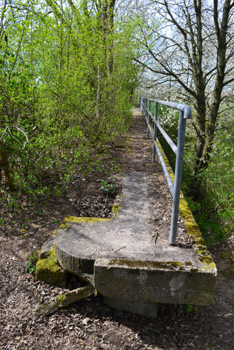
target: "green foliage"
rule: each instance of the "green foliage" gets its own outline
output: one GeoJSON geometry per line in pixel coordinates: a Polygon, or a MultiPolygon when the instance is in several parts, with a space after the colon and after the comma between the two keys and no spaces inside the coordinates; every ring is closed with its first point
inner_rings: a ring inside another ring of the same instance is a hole
{"type": "Polygon", "coordinates": [[[226,240],[233,233],[234,227],[234,175],[233,171],[234,155],[234,136],[231,116],[233,116],[233,104],[223,103],[222,108],[227,110],[229,112],[220,115],[219,123],[213,143],[213,147],[209,167],[201,172],[202,180],[202,186],[204,195],[200,201],[201,208],[199,210],[195,210],[195,217],[203,234],[207,244],[212,244],[222,240],[226,240]]]}
{"type": "Polygon", "coordinates": [[[27,257],[29,261],[26,263],[25,270],[31,274],[34,274],[36,269],[36,264],[38,260],[38,255],[36,251],[32,251],[32,252],[27,254],[27,257]]]}
{"type": "Polygon", "coordinates": [[[109,183],[108,181],[104,181],[103,183],[102,181],[102,185],[99,190],[102,190],[108,193],[109,194],[114,194],[116,190],[115,189],[114,185],[109,183]]]}
{"type": "MultiPolygon", "coordinates": [[[[31,4],[16,0],[13,8],[0,9],[0,14],[8,40],[6,42],[3,35],[0,44],[0,132],[13,180],[17,188],[33,195],[45,178],[53,178],[65,188],[72,180],[74,173],[86,174],[101,167],[97,151],[125,132],[131,119],[130,104],[131,90],[137,83],[139,69],[132,60],[136,44],[129,39],[134,28],[134,22],[121,22],[116,19],[113,25],[104,28],[100,10],[96,11],[90,7],[88,17],[82,1],[76,4],[76,11],[68,4],[62,9],[53,2],[36,1],[31,4]]],[[[49,195],[49,190],[46,186],[40,187],[43,194],[49,195]]],[[[57,193],[62,189],[57,188],[57,193]]]]}
{"type": "Polygon", "coordinates": [[[187,313],[191,313],[192,312],[197,313],[198,311],[197,306],[189,305],[185,305],[185,309],[187,313]]]}

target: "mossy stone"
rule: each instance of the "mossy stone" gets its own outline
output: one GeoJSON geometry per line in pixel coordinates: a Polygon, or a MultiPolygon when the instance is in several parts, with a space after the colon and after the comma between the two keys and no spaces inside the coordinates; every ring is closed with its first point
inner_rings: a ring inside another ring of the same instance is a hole
{"type": "Polygon", "coordinates": [[[48,254],[46,259],[39,259],[36,265],[36,272],[35,270],[36,279],[39,280],[43,281],[52,285],[56,285],[61,287],[65,287],[67,282],[67,272],[59,266],[55,257],[55,249],[53,248],[48,254]]]}

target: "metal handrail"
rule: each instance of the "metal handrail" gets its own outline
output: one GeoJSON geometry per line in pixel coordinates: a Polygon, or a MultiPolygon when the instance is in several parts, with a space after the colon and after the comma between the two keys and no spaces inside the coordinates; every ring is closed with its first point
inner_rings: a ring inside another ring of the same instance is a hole
{"type": "Polygon", "coordinates": [[[167,101],[163,101],[155,99],[149,99],[141,97],[140,100],[140,105],[142,114],[145,120],[145,123],[147,127],[147,138],[151,134],[153,141],[153,154],[152,161],[155,162],[155,156],[157,152],[159,158],[171,192],[173,199],[172,213],[170,235],[170,244],[175,244],[176,238],[179,207],[180,194],[182,173],[183,161],[184,145],[185,137],[186,119],[191,119],[192,115],[191,108],[186,105],[175,103],[167,101]],[[164,105],[171,108],[176,109],[180,111],[178,132],[177,147],[159,123],[158,120],[158,104],[164,105]],[[169,145],[176,156],[175,174],[174,185],[166,165],[160,150],[157,143],[157,129],[159,129],[161,133],[169,145]],[[155,112],[154,117],[151,113],[151,102],[155,102],[155,112]],[[152,118],[154,128],[154,132],[152,132],[150,122],[152,118]]]}

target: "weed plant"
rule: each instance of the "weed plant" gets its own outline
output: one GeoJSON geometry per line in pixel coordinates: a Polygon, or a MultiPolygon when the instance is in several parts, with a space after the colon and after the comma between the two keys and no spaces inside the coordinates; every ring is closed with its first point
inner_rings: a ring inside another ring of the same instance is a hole
{"type": "Polygon", "coordinates": [[[32,252],[27,254],[28,262],[26,263],[25,270],[31,274],[34,274],[36,269],[36,264],[38,260],[38,255],[36,251],[32,251],[32,252]]]}
{"type": "Polygon", "coordinates": [[[105,181],[101,183],[103,184],[102,185],[99,190],[101,190],[109,194],[113,195],[116,191],[114,185],[108,182],[109,181],[105,181]]]}

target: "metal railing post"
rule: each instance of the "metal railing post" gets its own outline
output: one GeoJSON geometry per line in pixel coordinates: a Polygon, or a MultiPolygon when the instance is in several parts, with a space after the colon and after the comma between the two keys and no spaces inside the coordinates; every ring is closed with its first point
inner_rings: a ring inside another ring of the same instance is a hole
{"type": "Polygon", "coordinates": [[[177,153],[175,171],[174,191],[173,198],[172,218],[171,221],[170,240],[170,244],[175,244],[176,239],[177,225],[179,209],[180,192],[181,186],[182,173],[184,148],[185,134],[186,120],[184,117],[184,112],[180,110],[179,125],[178,135],[177,148],[177,153]]]}
{"type": "Polygon", "coordinates": [[[153,139],[153,150],[152,161],[155,162],[156,154],[157,153],[163,169],[173,200],[172,209],[172,214],[170,234],[170,244],[175,244],[176,238],[178,218],[179,208],[180,194],[182,175],[183,159],[185,136],[186,119],[191,119],[192,115],[191,108],[187,105],[185,105],[168,101],[164,101],[155,99],[141,98],[142,114],[145,120],[145,125],[147,128],[147,136],[149,139],[149,134],[151,134],[153,139]],[[178,133],[177,146],[165,131],[158,121],[158,105],[161,104],[170,108],[176,109],[180,111],[178,133]],[[157,137],[158,129],[176,156],[175,177],[173,185],[173,182],[170,173],[164,160],[163,152],[160,148],[157,143],[157,137]],[[152,102],[155,102],[155,112],[153,116],[150,110],[152,102]],[[150,125],[151,116],[154,123],[154,132],[152,132],[150,125]]]}
{"type": "Polygon", "coordinates": [[[147,104],[148,100],[146,98],[145,101],[145,115],[144,113],[145,121],[145,128],[147,125],[146,119],[147,117],[147,108],[148,102],[147,104]]]}
{"type": "Polygon", "coordinates": [[[151,105],[151,100],[149,100],[148,109],[148,118],[147,133],[147,138],[149,138],[150,132],[149,128],[150,126],[150,115],[151,109],[150,111],[151,105]]]}
{"type": "MultiPolygon", "coordinates": [[[[157,122],[158,116],[158,104],[159,103],[155,102],[155,106],[154,121],[154,134],[153,141],[158,142],[156,141],[157,139],[157,126],[155,122],[156,120],[157,122]]],[[[156,155],[156,148],[154,142],[153,143],[153,154],[152,159],[153,163],[155,163],[156,155]]]]}

